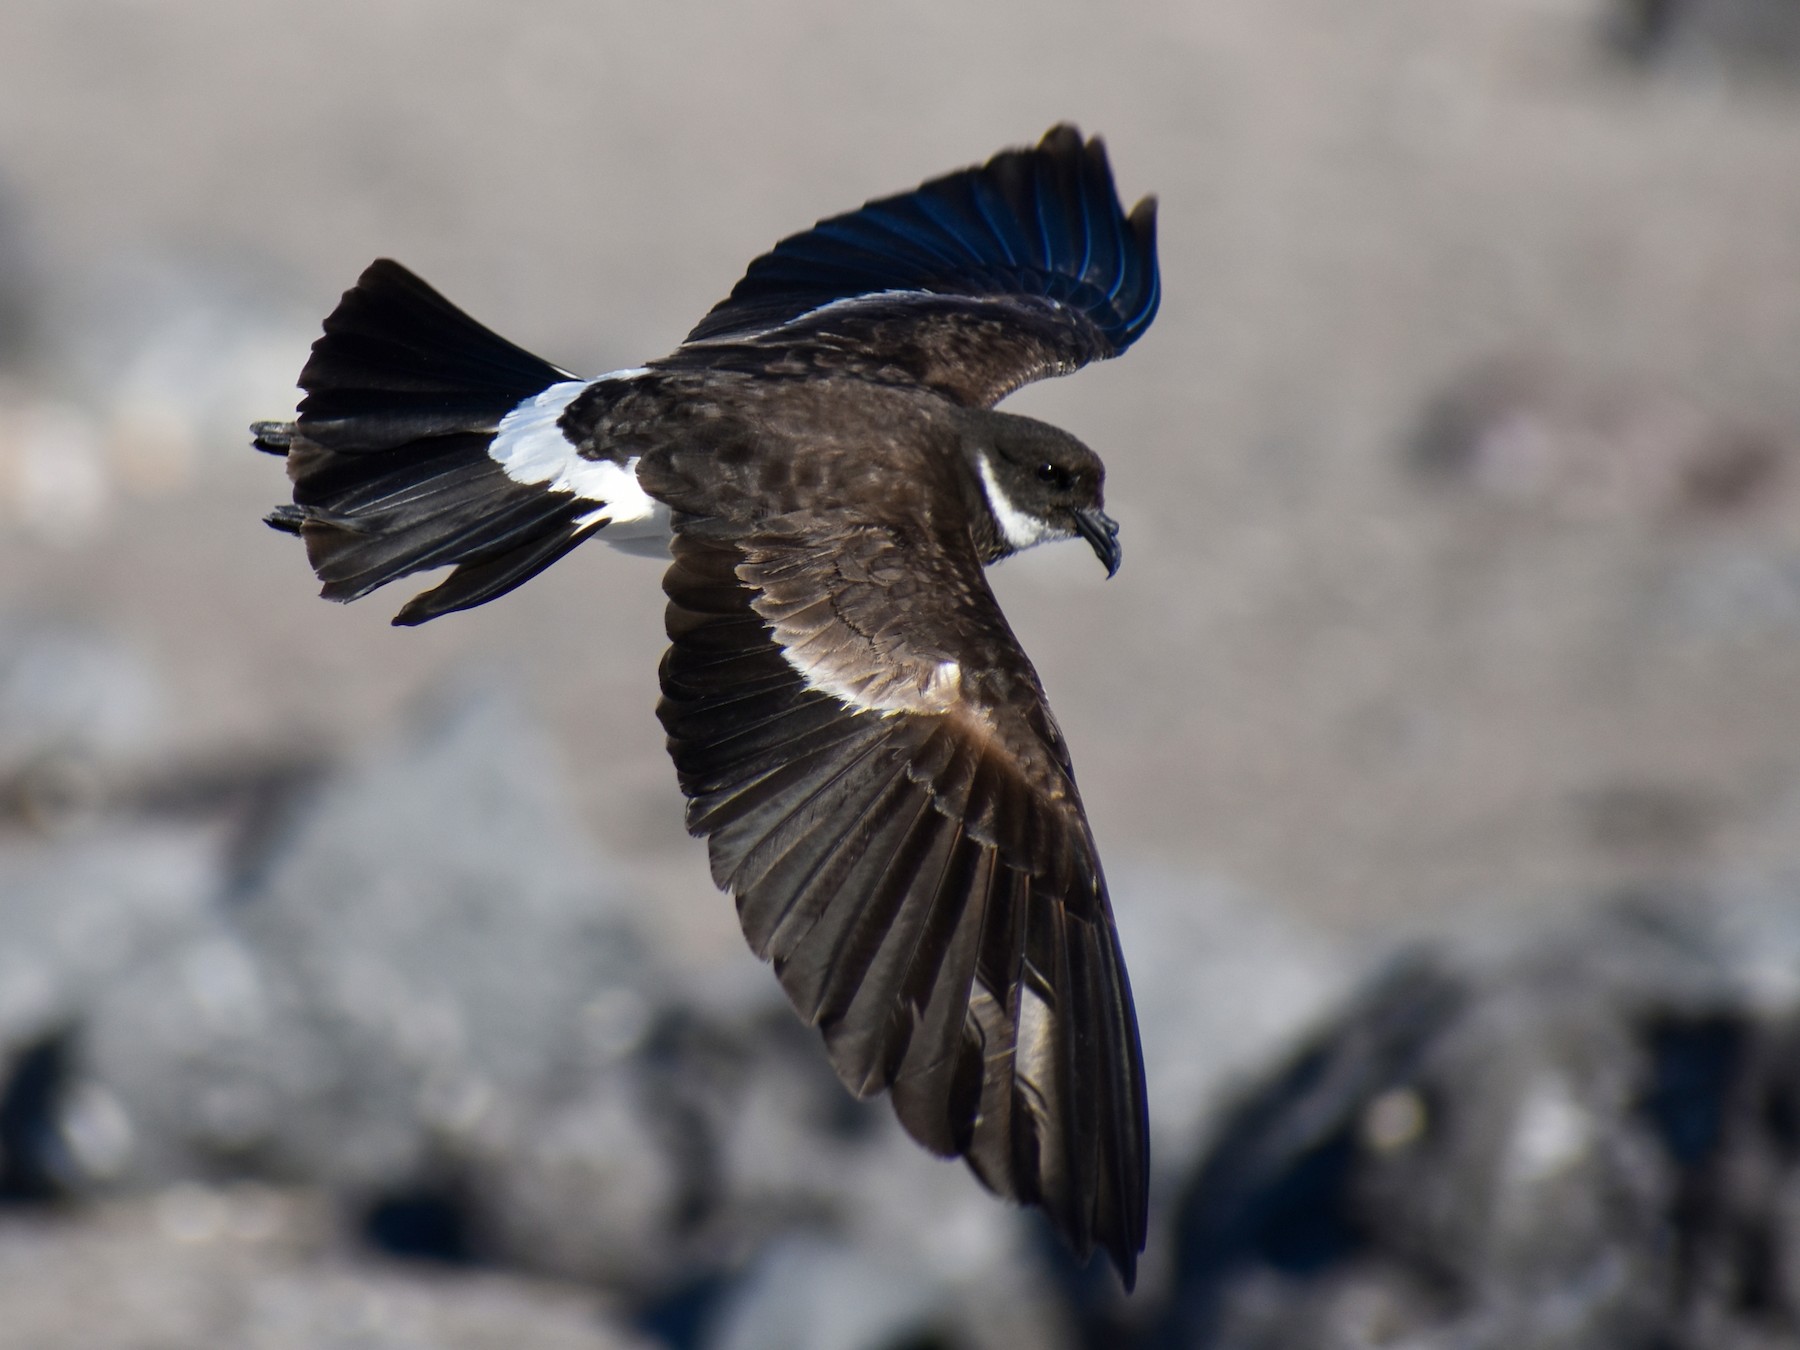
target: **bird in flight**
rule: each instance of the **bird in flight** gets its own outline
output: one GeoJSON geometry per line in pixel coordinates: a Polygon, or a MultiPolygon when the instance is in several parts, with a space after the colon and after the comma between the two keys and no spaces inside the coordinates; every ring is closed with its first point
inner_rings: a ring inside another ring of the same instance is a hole
{"type": "Polygon", "coordinates": [[[1151,324],[1160,300],[1152,197],[1122,210],[1102,143],[1061,124],[1039,142],[821,222],[766,252],[673,352],[642,367],[581,379],[496,336],[394,261],[374,262],[329,316],[302,372],[296,420],[255,425],[256,447],[286,457],[293,497],[266,520],[301,539],[327,598],[348,602],[409,574],[449,566],[449,576],[404,604],[393,622],[410,626],[502,596],[592,536],[670,559],[659,710],[694,834],[706,836],[715,882],[734,897],[745,932],[856,1096],[888,1092],[904,1129],[935,1154],[962,1157],[993,1192],[1042,1209],[1080,1257],[1103,1247],[1130,1288],[1146,1237],[1147,1111],[1135,1015],[1104,878],[1063,739],[1036,674],[987,584],[984,567],[1042,541],[1083,538],[1112,575],[1121,561],[1117,525],[1102,510],[1102,461],[1068,432],[993,407],[1021,385],[1123,353],[1151,324]]]}

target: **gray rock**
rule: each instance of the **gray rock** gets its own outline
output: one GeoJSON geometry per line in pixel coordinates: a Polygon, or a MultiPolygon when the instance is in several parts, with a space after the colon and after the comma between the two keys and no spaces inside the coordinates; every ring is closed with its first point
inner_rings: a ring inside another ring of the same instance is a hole
{"type": "Polygon", "coordinates": [[[17,615],[0,616],[0,824],[53,825],[93,809],[106,783],[154,751],[162,722],[161,697],[155,677],[135,651],[87,628],[17,615]]]}
{"type": "Polygon", "coordinates": [[[1612,0],[1606,10],[1607,32],[1618,51],[1642,62],[1673,60],[1708,66],[1728,65],[1758,71],[1791,73],[1800,68],[1800,7],[1791,0],[1612,0]]]}
{"type": "Polygon", "coordinates": [[[449,1157],[482,1153],[599,1060],[627,1053],[649,1022],[657,972],[631,934],[559,791],[553,758],[526,721],[497,702],[471,698],[442,714],[408,744],[326,781],[279,831],[253,885],[192,940],[140,965],[96,1002],[86,1038],[88,1071],[121,1101],[141,1140],[133,1179],[152,1184],[227,1166],[367,1193],[402,1185],[449,1157]]]}
{"type": "Polygon", "coordinates": [[[692,1252],[696,1158],[678,1118],[672,1118],[637,1064],[627,1062],[581,1078],[564,1100],[522,1114],[505,1134],[489,1136],[464,1155],[466,1196],[485,1250],[516,1267],[616,1288],[645,1289],[671,1278],[692,1252]]]}
{"type": "Polygon", "coordinates": [[[208,924],[219,878],[217,838],[207,828],[145,827],[83,830],[57,837],[15,839],[0,849],[0,891],[5,911],[4,940],[0,942],[0,1064],[26,1046],[81,1020],[95,1000],[141,965],[189,941],[208,924]]]}
{"type": "Polygon", "coordinates": [[[1424,1347],[1753,1347],[1791,1343],[1800,1333],[1800,1145],[1800,998],[1758,974],[1770,964],[1800,970],[1800,922],[1791,903],[1659,898],[1622,904],[1585,924],[1502,948],[1420,960],[1379,980],[1228,1120],[1180,1205],[1176,1294],[1160,1333],[1169,1344],[1293,1348],[1385,1344],[1424,1347]]]}
{"type": "Polygon", "coordinates": [[[0,1215],[0,1350],[169,1350],[173,1347],[238,1347],[242,1350],[506,1350],[523,1345],[538,1350],[621,1350],[644,1343],[624,1330],[592,1293],[496,1273],[458,1277],[334,1252],[330,1211],[315,1198],[256,1187],[211,1188],[188,1184],[149,1197],[101,1206],[76,1217],[0,1215]]]}
{"type": "Polygon", "coordinates": [[[930,1290],[911,1269],[883,1265],[865,1253],[817,1238],[796,1238],[772,1243],[760,1254],[752,1274],[733,1293],[714,1333],[706,1341],[707,1350],[883,1350],[941,1334],[932,1322],[933,1302],[930,1290]]]}

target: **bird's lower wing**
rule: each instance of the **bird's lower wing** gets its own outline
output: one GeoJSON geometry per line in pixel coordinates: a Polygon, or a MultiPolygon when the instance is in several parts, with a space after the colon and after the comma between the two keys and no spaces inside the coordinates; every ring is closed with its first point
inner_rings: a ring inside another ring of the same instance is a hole
{"type": "Polygon", "coordinates": [[[678,527],[667,581],[669,637],[659,711],[689,806],[689,830],[707,836],[715,880],[734,895],[750,946],[773,965],[798,1013],[822,1031],[836,1071],[858,1096],[887,1090],[908,1133],[938,1154],[964,1156],[987,1186],[1022,1203],[1042,1206],[1078,1253],[1104,1246],[1129,1284],[1144,1241],[1147,1137],[1141,1057],[1132,1005],[1103,878],[1055,726],[972,556],[965,576],[932,580],[889,532],[872,527],[818,546],[780,526],[744,539],[690,519],[678,527]],[[921,655],[890,625],[898,614],[909,632],[985,633],[921,655]],[[1024,702],[989,697],[994,690],[1027,692],[1024,702]]]}

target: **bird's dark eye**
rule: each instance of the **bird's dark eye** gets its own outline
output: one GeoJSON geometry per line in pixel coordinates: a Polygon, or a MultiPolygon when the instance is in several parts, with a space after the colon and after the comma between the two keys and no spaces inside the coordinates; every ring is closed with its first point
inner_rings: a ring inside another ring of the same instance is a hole
{"type": "Polygon", "coordinates": [[[1071,484],[1071,475],[1066,469],[1049,462],[1044,462],[1037,467],[1036,476],[1042,482],[1053,485],[1060,489],[1067,489],[1071,484]]]}

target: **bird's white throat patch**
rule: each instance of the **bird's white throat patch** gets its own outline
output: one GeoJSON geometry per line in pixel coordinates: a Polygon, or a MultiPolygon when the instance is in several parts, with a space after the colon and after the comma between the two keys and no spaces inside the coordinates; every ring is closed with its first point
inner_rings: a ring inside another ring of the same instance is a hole
{"type": "Polygon", "coordinates": [[[610,460],[586,460],[558,425],[569,405],[587,389],[604,381],[629,380],[648,372],[639,368],[612,372],[593,381],[571,380],[554,384],[514,408],[501,420],[488,452],[511,480],[595,502],[595,509],[576,519],[582,527],[604,519],[612,522],[603,535],[609,542],[633,552],[643,551],[641,544],[664,548],[668,537],[668,509],[648,496],[638,484],[636,457],[621,465],[610,460]]]}
{"type": "Polygon", "coordinates": [[[1022,550],[1049,539],[1065,537],[1044,520],[1019,508],[1000,486],[989,455],[981,454],[978,458],[978,470],[989,506],[1007,544],[1014,550],[1022,550]]]}

